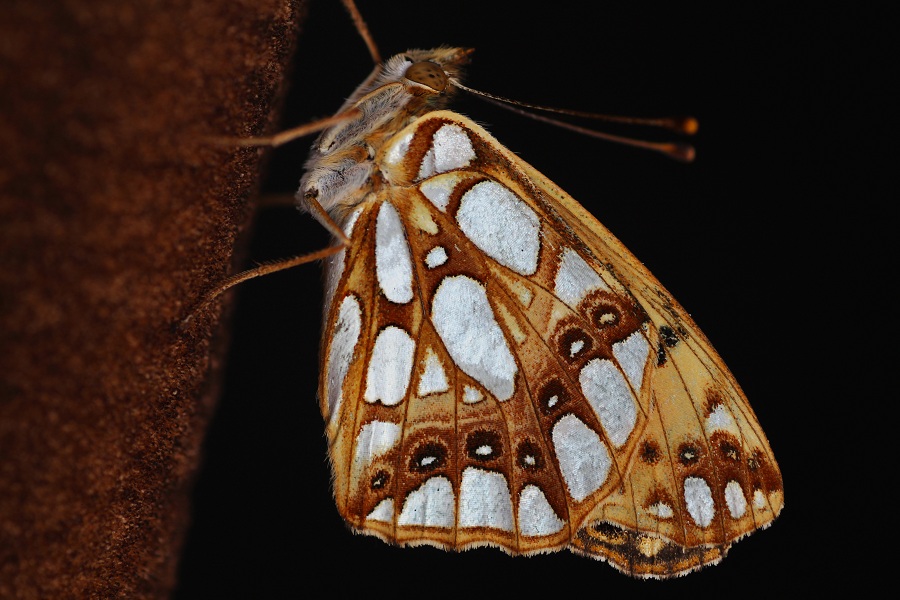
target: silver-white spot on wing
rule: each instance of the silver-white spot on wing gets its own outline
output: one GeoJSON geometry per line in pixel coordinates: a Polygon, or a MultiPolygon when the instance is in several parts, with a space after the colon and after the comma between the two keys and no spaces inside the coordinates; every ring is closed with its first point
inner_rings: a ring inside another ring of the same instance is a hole
{"type": "Polygon", "coordinates": [[[552,440],[561,471],[571,496],[577,501],[581,501],[601,487],[606,480],[612,463],[608,450],[601,440],[599,435],[573,414],[567,414],[554,425],[552,432],[552,440]]]}
{"type": "Polygon", "coordinates": [[[468,404],[474,404],[479,402],[484,399],[484,397],[480,390],[474,387],[466,385],[463,391],[463,403],[468,404]]]}
{"type": "Polygon", "coordinates": [[[580,373],[579,379],[582,391],[597,415],[609,439],[617,448],[622,446],[628,439],[637,421],[637,407],[630,388],[622,373],[609,359],[593,359],[587,363],[580,373]]]}
{"type": "Polygon", "coordinates": [[[420,184],[419,188],[423,195],[441,212],[445,212],[449,203],[450,196],[464,177],[461,173],[448,173],[430,178],[420,184]]]}
{"type": "Polygon", "coordinates": [[[417,390],[417,394],[422,397],[435,393],[444,392],[449,389],[449,384],[443,367],[438,357],[432,348],[428,348],[422,366],[422,373],[417,390]]]}
{"type": "Polygon", "coordinates": [[[386,498],[378,504],[366,518],[367,520],[384,522],[389,523],[393,522],[394,508],[393,498],[386,498]]]}
{"type": "Polygon", "coordinates": [[[385,162],[390,165],[394,166],[399,164],[404,159],[414,135],[414,132],[409,132],[401,138],[395,140],[390,146],[385,156],[385,162]]]}
{"type": "Polygon", "coordinates": [[[412,259],[399,214],[390,202],[384,201],[380,207],[376,224],[376,242],[375,246],[376,274],[379,285],[386,297],[392,302],[402,304],[407,303],[413,299],[412,282],[412,259]]]}
{"type": "Polygon", "coordinates": [[[361,429],[356,441],[356,446],[353,463],[353,472],[357,477],[374,459],[390,450],[400,438],[401,427],[394,423],[376,420],[365,424],[361,429]]]}
{"type": "Polygon", "coordinates": [[[687,477],[684,482],[684,496],[687,508],[690,515],[697,525],[703,528],[707,527],[712,521],[715,514],[715,506],[710,489],[707,483],[704,479],[697,477],[687,477]]]}
{"type": "Polygon", "coordinates": [[[585,344],[585,340],[576,340],[571,343],[569,352],[570,358],[574,357],[584,348],[585,344]]]}
{"type": "Polygon", "coordinates": [[[424,259],[426,265],[429,269],[433,269],[444,264],[449,259],[446,250],[441,246],[436,246],[429,251],[424,259]]]}
{"type": "Polygon", "coordinates": [[[763,509],[766,505],[766,500],[765,496],[760,489],[755,489],[753,496],[753,504],[755,508],[759,510],[763,509]]]}
{"type": "Polygon", "coordinates": [[[565,524],[558,516],[549,503],[542,490],[535,485],[529,484],[524,487],[520,493],[518,511],[519,528],[523,535],[532,537],[550,535],[561,531],[565,524]]]}
{"type": "Polygon", "coordinates": [[[473,279],[461,275],[444,278],[434,295],[432,303],[432,321],[449,354],[459,368],[486,388],[500,401],[508,400],[513,394],[517,366],[482,285],[473,279]]]}
{"type": "Polygon", "coordinates": [[[667,504],[662,502],[658,502],[647,507],[647,512],[661,519],[671,519],[674,515],[674,510],[667,504]]]}
{"type": "Polygon", "coordinates": [[[613,353],[632,386],[635,393],[639,393],[641,388],[645,368],[650,350],[650,346],[642,332],[638,330],[624,340],[616,343],[612,347],[613,353]]]}
{"type": "Polygon", "coordinates": [[[463,473],[460,489],[459,527],[488,527],[512,532],[514,526],[511,497],[505,476],[499,472],[488,471],[468,466],[463,473]]]}
{"type": "Polygon", "coordinates": [[[480,249],[499,263],[523,275],[533,275],[537,268],[540,246],[540,224],[537,216],[531,208],[507,188],[494,181],[487,180],[475,184],[462,196],[456,218],[464,234],[480,249]]]}
{"type": "Polygon", "coordinates": [[[467,167],[476,156],[474,149],[468,136],[462,128],[454,124],[446,124],[436,131],[432,139],[432,147],[428,150],[423,158],[418,175],[418,179],[424,179],[436,174],[467,167]]]}
{"type": "Polygon", "coordinates": [[[705,424],[705,431],[707,435],[711,435],[714,431],[724,431],[733,434],[739,438],[742,437],[740,431],[731,414],[723,404],[716,404],[706,419],[705,424]]]}
{"type": "Polygon", "coordinates": [[[333,330],[327,365],[327,381],[328,389],[327,394],[329,411],[328,416],[329,421],[333,420],[340,410],[343,398],[343,384],[351,363],[355,348],[360,336],[362,313],[358,300],[353,295],[348,295],[342,300],[333,330]]]}
{"type": "Polygon", "coordinates": [[[380,401],[387,406],[392,406],[401,402],[405,396],[410,382],[415,344],[407,332],[395,326],[388,326],[378,334],[371,355],[368,367],[364,397],[366,402],[373,403],[380,401]]]}
{"type": "Polygon", "coordinates": [[[726,485],[725,492],[725,499],[731,516],[736,519],[741,518],[745,513],[747,507],[747,503],[743,491],[739,482],[732,480],[726,485]]]}
{"type": "Polygon", "coordinates": [[[455,500],[451,483],[446,477],[436,476],[429,479],[421,486],[408,494],[398,519],[398,524],[406,526],[425,526],[447,528],[452,528],[455,520],[455,500]]]}
{"type": "Polygon", "coordinates": [[[596,290],[602,290],[609,291],[609,287],[601,278],[581,257],[578,253],[569,248],[564,248],[560,258],[560,263],[555,282],[555,295],[574,309],[589,292],[596,290]]]}

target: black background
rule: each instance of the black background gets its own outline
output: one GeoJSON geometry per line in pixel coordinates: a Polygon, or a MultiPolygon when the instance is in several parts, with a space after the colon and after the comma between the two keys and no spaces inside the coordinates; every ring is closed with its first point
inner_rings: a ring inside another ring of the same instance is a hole
{"type": "MultiPolygon", "coordinates": [[[[477,48],[466,80],[471,86],[527,102],[632,116],[693,115],[700,121],[696,161],[688,166],[648,152],[613,145],[519,117],[477,100],[461,98],[454,108],[484,124],[501,142],[558,183],[617,235],[694,317],[744,388],[778,458],[785,481],[786,509],[772,527],[736,544],[721,564],[667,583],[634,581],[603,564],[568,553],[517,559],[487,548],[455,555],[429,548],[401,549],[347,531],[331,497],[323,424],[316,401],[322,282],[318,265],[306,266],[242,285],[239,290],[224,396],[207,443],[206,462],[195,492],[194,525],[186,546],[178,598],[390,595],[394,597],[485,597],[498,593],[571,595],[710,593],[800,591],[817,578],[843,582],[872,569],[864,535],[854,529],[863,482],[850,470],[867,422],[845,411],[868,400],[848,362],[860,353],[858,336],[872,323],[859,317],[865,262],[855,258],[856,229],[874,219],[868,203],[883,199],[874,185],[887,180],[875,134],[885,126],[887,73],[877,62],[887,54],[887,18],[797,5],[620,3],[380,2],[361,0],[360,7],[385,57],[409,48],[449,44],[477,48]]],[[[301,38],[284,128],[332,113],[372,68],[366,50],[337,1],[313,1],[301,38]]],[[[261,211],[248,255],[254,261],[278,259],[325,247],[329,239],[318,224],[288,207],[261,211]]],[[[293,193],[311,140],[303,140],[272,153],[265,192],[293,193]]]]}

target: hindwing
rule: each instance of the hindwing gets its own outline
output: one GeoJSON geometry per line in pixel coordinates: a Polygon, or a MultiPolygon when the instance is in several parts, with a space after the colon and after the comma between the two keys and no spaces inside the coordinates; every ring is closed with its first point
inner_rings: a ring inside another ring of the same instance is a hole
{"type": "Polygon", "coordinates": [[[454,550],[489,544],[516,554],[566,548],[607,560],[622,571],[643,576],[669,576],[719,560],[734,540],[773,521],[783,505],[781,477],[765,436],[737,383],[689,316],[629,251],[585,209],[470,120],[450,111],[436,111],[419,118],[386,142],[375,157],[380,182],[343,225],[352,243],[329,263],[320,401],[327,427],[336,501],[341,514],[355,530],[401,544],[430,544],[454,550]]]}

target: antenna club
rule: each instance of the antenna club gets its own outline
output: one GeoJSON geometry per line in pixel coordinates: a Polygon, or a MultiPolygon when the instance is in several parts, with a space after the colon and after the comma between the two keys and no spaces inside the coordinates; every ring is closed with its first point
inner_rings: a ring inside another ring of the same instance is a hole
{"type": "Polygon", "coordinates": [[[688,163],[693,162],[696,154],[693,146],[689,144],[677,143],[672,143],[670,144],[665,144],[664,153],[672,158],[681,162],[688,163]]]}
{"type": "Polygon", "coordinates": [[[699,122],[694,117],[686,116],[680,118],[680,131],[687,135],[693,135],[697,133],[699,126],[699,122]]]}

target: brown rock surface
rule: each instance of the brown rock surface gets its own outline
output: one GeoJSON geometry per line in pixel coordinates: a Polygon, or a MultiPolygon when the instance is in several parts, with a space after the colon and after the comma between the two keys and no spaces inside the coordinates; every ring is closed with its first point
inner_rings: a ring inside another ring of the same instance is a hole
{"type": "Polygon", "coordinates": [[[203,137],[224,134],[247,136],[271,129],[303,4],[294,0],[64,2],[13,2],[0,20],[0,406],[0,598],[110,597],[165,598],[172,590],[201,443],[214,404],[225,335],[217,334],[221,303],[202,315],[184,332],[176,327],[196,300],[231,269],[236,238],[248,225],[262,151],[218,148],[203,137]]]}

